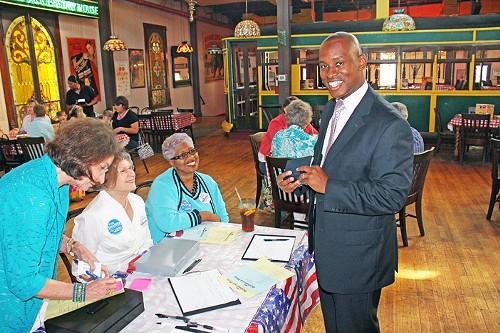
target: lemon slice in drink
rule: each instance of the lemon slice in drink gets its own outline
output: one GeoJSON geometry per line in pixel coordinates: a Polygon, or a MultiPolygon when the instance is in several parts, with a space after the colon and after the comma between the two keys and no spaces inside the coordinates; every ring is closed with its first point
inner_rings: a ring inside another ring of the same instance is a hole
{"type": "Polygon", "coordinates": [[[251,209],[245,212],[244,215],[244,216],[248,216],[255,213],[256,209],[254,208],[255,209],[251,209]]]}

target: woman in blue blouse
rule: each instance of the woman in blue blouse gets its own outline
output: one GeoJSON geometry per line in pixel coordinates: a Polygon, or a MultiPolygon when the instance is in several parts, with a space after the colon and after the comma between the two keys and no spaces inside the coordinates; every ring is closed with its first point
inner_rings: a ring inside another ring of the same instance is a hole
{"type": "Polygon", "coordinates": [[[210,176],[196,172],[199,165],[199,157],[191,138],[186,133],[175,133],[166,139],[162,146],[162,152],[164,157],[172,166],[154,180],[146,202],[146,209],[151,236],[154,243],[159,242],[167,233],[192,227],[204,221],[219,222],[228,222],[229,219],[222,196],[217,184],[210,176]]]}
{"type": "MultiPolygon", "coordinates": [[[[78,259],[88,263],[93,271],[97,260],[84,246],[63,234],[69,205],[69,183],[84,190],[95,184],[102,183],[109,166],[119,150],[116,136],[108,126],[101,121],[92,119],[85,119],[62,128],[56,137],[46,145],[46,155],[15,168],[0,179],[0,315],[0,332],[26,332],[43,325],[43,319],[37,317],[44,299],[71,299],[75,301],[94,300],[101,298],[115,289],[115,278],[102,278],[86,285],[65,283],[56,280],[58,252],[69,253],[78,259]]],[[[104,272],[109,275],[105,267],[104,272]]]]}
{"type": "Polygon", "coordinates": [[[271,153],[273,157],[277,157],[298,158],[308,156],[312,156],[314,153],[314,147],[317,140],[317,136],[307,134],[304,130],[310,123],[312,119],[312,109],[309,104],[301,100],[294,100],[288,107],[285,116],[288,128],[278,131],[273,138],[271,146],[271,153]]]}

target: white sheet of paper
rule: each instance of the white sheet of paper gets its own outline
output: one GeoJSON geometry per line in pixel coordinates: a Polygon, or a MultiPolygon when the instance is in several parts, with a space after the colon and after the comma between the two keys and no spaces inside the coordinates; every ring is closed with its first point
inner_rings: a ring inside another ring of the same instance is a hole
{"type": "Polygon", "coordinates": [[[243,259],[251,259],[256,260],[260,258],[266,258],[272,261],[288,262],[292,252],[295,240],[295,236],[268,235],[260,234],[255,234],[245,253],[244,254],[243,259]]]}
{"type": "Polygon", "coordinates": [[[232,290],[217,278],[221,275],[217,269],[206,271],[196,272],[181,276],[168,278],[182,311],[184,314],[195,311],[202,310],[220,307],[232,302],[240,302],[232,290]]]}

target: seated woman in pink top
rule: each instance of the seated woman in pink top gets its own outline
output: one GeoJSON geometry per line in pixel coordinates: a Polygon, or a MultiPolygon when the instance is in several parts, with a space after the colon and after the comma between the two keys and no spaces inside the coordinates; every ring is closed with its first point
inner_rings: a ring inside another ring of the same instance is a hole
{"type": "MultiPolygon", "coordinates": [[[[262,173],[267,174],[267,170],[265,157],[271,155],[271,145],[274,135],[279,131],[287,128],[287,123],[285,119],[285,114],[288,106],[292,101],[300,99],[295,96],[288,96],[284,101],[282,107],[282,113],[281,113],[270,121],[266,134],[263,136],[259,150],[259,166],[262,173]]],[[[319,133],[310,123],[304,129],[305,132],[311,135],[319,133]]]]}

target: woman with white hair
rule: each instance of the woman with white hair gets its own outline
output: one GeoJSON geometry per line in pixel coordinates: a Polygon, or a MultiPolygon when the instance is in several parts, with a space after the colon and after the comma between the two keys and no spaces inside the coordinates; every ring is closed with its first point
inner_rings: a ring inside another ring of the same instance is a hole
{"type": "Polygon", "coordinates": [[[191,138],[186,133],[174,133],[163,142],[162,149],[163,156],[172,166],[154,180],[146,201],[146,209],[152,238],[155,243],[159,242],[168,233],[193,227],[204,221],[219,222],[228,222],[229,219],[221,193],[216,182],[210,176],[197,172],[199,165],[199,156],[191,138]]]}

